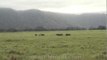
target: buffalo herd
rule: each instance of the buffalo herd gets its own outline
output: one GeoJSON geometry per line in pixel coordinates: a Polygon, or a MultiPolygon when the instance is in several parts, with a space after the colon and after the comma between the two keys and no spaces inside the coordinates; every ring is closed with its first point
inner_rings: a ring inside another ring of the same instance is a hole
{"type": "Polygon", "coordinates": [[[35,34],[35,36],[45,36],[45,34],[35,34]]]}
{"type": "MultiPolygon", "coordinates": [[[[56,34],[56,36],[71,36],[71,34],[56,34]]],[[[45,36],[45,34],[35,34],[35,36],[45,36]]]]}

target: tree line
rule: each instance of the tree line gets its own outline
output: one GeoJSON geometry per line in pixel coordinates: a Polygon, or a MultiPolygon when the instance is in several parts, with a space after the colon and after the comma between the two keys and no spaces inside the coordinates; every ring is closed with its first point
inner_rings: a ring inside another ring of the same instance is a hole
{"type": "Polygon", "coordinates": [[[0,32],[14,32],[27,31],[55,31],[68,30],[106,30],[106,26],[103,26],[101,25],[97,27],[91,27],[87,29],[88,28],[78,27],[69,27],[61,29],[49,29],[45,28],[42,26],[35,28],[31,28],[19,29],[14,28],[4,29],[0,29],[0,32]]]}

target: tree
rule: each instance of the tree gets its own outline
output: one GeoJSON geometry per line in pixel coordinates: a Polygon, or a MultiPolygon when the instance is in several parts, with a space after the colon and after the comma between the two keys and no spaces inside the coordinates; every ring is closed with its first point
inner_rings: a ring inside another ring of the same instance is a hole
{"type": "Polygon", "coordinates": [[[10,28],[10,29],[5,30],[8,32],[17,32],[18,30],[14,28],[10,28]]]}
{"type": "Polygon", "coordinates": [[[106,26],[104,26],[100,25],[100,27],[99,25],[97,29],[105,30],[106,28],[106,26]]]}
{"type": "Polygon", "coordinates": [[[46,28],[42,26],[38,26],[38,28],[37,26],[35,30],[37,31],[41,31],[48,30],[46,28]]]}

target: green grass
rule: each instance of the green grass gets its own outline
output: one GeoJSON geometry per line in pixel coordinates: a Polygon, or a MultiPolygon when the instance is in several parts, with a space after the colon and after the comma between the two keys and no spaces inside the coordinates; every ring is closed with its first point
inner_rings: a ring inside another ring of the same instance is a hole
{"type": "Polygon", "coordinates": [[[50,31],[34,32],[1,32],[0,35],[0,60],[16,60],[14,59],[19,60],[106,60],[107,58],[107,47],[106,49],[107,45],[106,45],[107,43],[106,30],[78,30],[76,31],[50,31]],[[72,35],[70,36],[55,36],[57,35],[54,35],[58,33],[62,33],[64,34],[69,33],[72,35]],[[34,34],[40,34],[38,33],[43,33],[47,36],[34,36],[34,34]]]}

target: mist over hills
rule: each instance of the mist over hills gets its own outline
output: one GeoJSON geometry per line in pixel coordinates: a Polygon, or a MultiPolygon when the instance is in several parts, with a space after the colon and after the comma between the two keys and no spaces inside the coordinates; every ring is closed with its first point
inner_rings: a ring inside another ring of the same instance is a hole
{"type": "Polygon", "coordinates": [[[76,26],[88,28],[91,27],[96,27],[100,25],[106,26],[106,14],[102,13],[90,13],[77,15],[75,14],[67,14],[57,13],[42,11],[34,9],[22,11],[18,11],[8,8],[0,8],[0,29],[7,29],[11,28],[20,29],[27,29],[25,28],[31,29],[29,28],[34,29],[38,27],[43,27],[47,29],[64,29],[68,27],[73,27],[73,26],[75,27],[76,26]]]}

